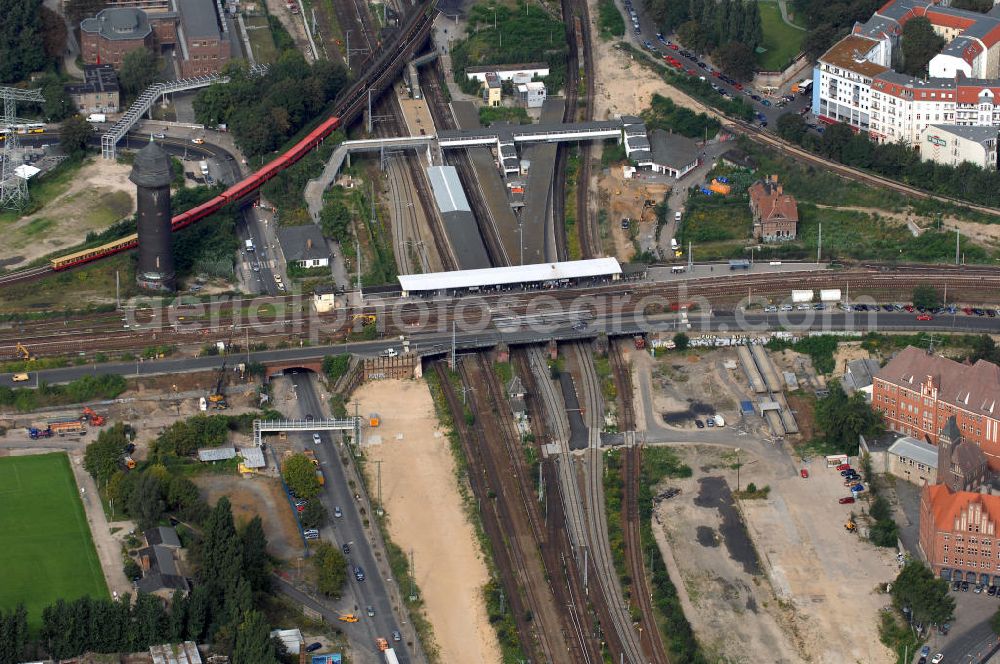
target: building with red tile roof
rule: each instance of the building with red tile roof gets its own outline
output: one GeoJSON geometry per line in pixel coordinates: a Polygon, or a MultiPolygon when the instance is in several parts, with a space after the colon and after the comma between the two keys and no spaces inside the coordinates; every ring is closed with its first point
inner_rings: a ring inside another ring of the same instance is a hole
{"type": "Polygon", "coordinates": [[[797,235],[798,213],[796,200],[794,196],[784,193],[782,185],[778,183],[777,175],[754,184],[748,189],[750,209],[753,217],[753,233],[755,238],[765,242],[794,240],[797,235]]]}
{"type": "Polygon", "coordinates": [[[919,547],[928,564],[936,575],[944,578],[986,584],[1000,584],[1000,544],[997,533],[1000,520],[1000,496],[968,491],[954,491],[944,484],[933,485],[925,484],[921,492],[919,535],[919,547]]]}

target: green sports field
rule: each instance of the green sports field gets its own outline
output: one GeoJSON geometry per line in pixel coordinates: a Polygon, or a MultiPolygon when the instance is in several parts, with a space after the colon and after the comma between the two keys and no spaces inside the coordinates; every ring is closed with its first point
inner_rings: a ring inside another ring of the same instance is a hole
{"type": "Polygon", "coordinates": [[[758,62],[763,71],[777,71],[785,68],[801,50],[801,46],[807,33],[805,30],[797,29],[784,22],[781,16],[780,10],[776,2],[763,1],[758,3],[760,12],[763,32],[763,42],[760,46],[766,50],[759,55],[758,62]]]}
{"type": "Polygon", "coordinates": [[[40,626],[42,609],[59,598],[72,599],[88,594],[94,597],[107,597],[108,592],[67,454],[51,454],[0,458],[0,583],[0,609],[7,610],[23,602],[28,610],[30,626],[40,626]]]}

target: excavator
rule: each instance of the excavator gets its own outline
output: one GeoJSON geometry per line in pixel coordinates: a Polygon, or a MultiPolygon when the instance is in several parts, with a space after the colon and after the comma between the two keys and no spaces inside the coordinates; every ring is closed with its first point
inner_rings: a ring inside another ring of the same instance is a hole
{"type": "Polygon", "coordinates": [[[35,359],[30,353],[27,347],[20,342],[17,342],[15,348],[18,353],[22,354],[23,361],[29,362],[35,359]]]}
{"type": "Polygon", "coordinates": [[[351,318],[352,322],[361,321],[362,325],[365,326],[370,325],[375,323],[377,319],[375,315],[369,314],[353,314],[351,318]]]}
{"type": "Polygon", "coordinates": [[[87,422],[91,426],[99,427],[104,425],[106,421],[105,417],[95,412],[89,406],[84,408],[80,419],[87,422]]]}
{"type": "Polygon", "coordinates": [[[207,398],[211,408],[220,410],[228,408],[228,404],[222,390],[228,357],[225,357],[217,373],[217,379],[214,390],[207,398]]]}

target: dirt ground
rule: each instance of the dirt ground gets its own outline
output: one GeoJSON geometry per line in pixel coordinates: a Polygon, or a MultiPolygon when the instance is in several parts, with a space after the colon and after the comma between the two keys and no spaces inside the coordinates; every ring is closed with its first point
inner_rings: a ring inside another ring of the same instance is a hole
{"type": "Polygon", "coordinates": [[[82,167],[65,191],[40,210],[5,226],[3,230],[6,240],[0,255],[0,263],[9,268],[17,267],[61,248],[78,244],[91,231],[99,231],[135,211],[135,186],[127,179],[132,166],[93,159],[82,167]]]}
{"type": "Polygon", "coordinates": [[[609,119],[624,114],[635,114],[648,107],[652,94],[657,93],[672,100],[679,105],[700,111],[706,110],[700,103],[687,95],[667,85],[663,78],[633,60],[630,54],[614,47],[618,40],[606,41],[600,40],[596,19],[599,14],[597,0],[589,0],[589,13],[591,20],[592,50],[596,67],[596,90],[594,119],[599,120],[609,119]]]}
{"type": "Polygon", "coordinates": [[[681,600],[697,635],[713,657],[726,661],[813,662],[890,662],[892,656],[878,641],[876,625],[879,610],[889,602],[886,595],[874,591],[877,583],[890,581],[898,571],[894,556],[843,532],[841,524],[851,510],[836,503],[843,490],[835,471],[813,465],[810,479],[799,478],[796,467],[783,452],[769,448],[758,454],[744,448],[740,481],[744,489],[749,482],[772,487],[767,500],[745,500],[733,506],[729,487],[737,485],[731,450],[703,447],[678,448],[682,457],[695,471],[692,478],[668,481],[665,486],[679,487],[683,493],[658,505],[653,528],[662,550],[668,541],[672,566],[682,579],[681,600]]]}
{"type": "Polygon", "coordinates": [[[250,478],[220,475],[203,475],[193,478],[208,502],[213,505],[221,496],[227,496],[231,503],[235,522],[239,525],[257,516],[261,517],[268,542],[268,553],[286,561],[303,554],[302,540],[298,533],[294,517],[277,478],[258,476],[250,478]]]}
{"type": "Polygon", "coordinates": [[[662,201],[671,188],[664,184],[644,182],[632,179],[626,180],[620,167],[613,167],[602,172],[596,177],[597,199],[601,209],[606,210],[608,214],[608,221],[613,247],[606,247],[613,250],[615,256],[621,260],[628,261],[634,254],[636,249],[631,239],[638,230],[637,224],[642,224],[645,228],[650,222],[655,226],[656,217],[654,208],[644,207],[644,201],[649,200],[662,201]],[[632,220],[630,230],[621,229],[621,221],[624,217],[632,220]]]}
{"type": "Polygon", "coordinates": [[[366,469],[372,487],[377,466],[374,461],[381,460],[381,480],[383,503],[390,518],[388,529],[394,542],[413,551],[416,581],[423,595],[427,614],[433,627],[442,662],[494,663],[501,662],[499,646],[482,601],[481,588],[489,579],[471,524],[467,520],[455,479],[455,468],[448,441],[439,430],[429,389],[424,381],[378,381],[365,384],[354,394],[363,413],[378,412],[382,417],[381,427],[369,434],[366,469]]]}

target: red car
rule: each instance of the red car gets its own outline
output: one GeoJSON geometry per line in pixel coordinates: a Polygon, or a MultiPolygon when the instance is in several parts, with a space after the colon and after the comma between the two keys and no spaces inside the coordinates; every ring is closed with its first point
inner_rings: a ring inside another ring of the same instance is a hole
{"type": "Polygon", "coordinates": [[[964,307],[962,310],[965,315],[973,315],[973,309],[969,307],[964,307]]]}
{"type": "Polygon", "coordinates": [[[712,75],[717,78],[721,77],[721,72],[717,70],[716,70],[712,72],[712,75]]]}
{"type": "Polygon", "coordinates": [[[920,321],[928,321],[932,320],[932,316],[929,314],[924,313],[926,314],[921,314],[917,316],[917,320],[920,321]]]}
{"type": "Polygon", "coordinates": [[[742,84],[737,82],[733,84],[734,89],[741,91],[743,88],[742,84]]]}
{"type": "Polygon", "coordinates": [[[845,464],[838,465],[836,468],[837,471],[841,471],[850,470],[851,466],[850,465],[845,463],[845,464]]]}
{"type": "Polygon", "coordinates": [[[691,69],[685,69],[686,73],[693,76],[696,75],[697,72],[695,70],[691,69]]]}
{"type": "Polygon", "coordinates": [[[839,504],[851,504],[855,503],[855,498],[851,497],[844,497],[839,499],[839,504]]]}
{"type": "Polygon", "coordinates": [[[801,469],[800,474],[801,478],[807,478],[809,477],[809,473],[807,469],[801,469]]]}
{"type": "Polygon", "coordinates": [[[915,310],[914,309],[913,305],[906,305],[904,308],[906,311],[911,313],[915,310]]]}

